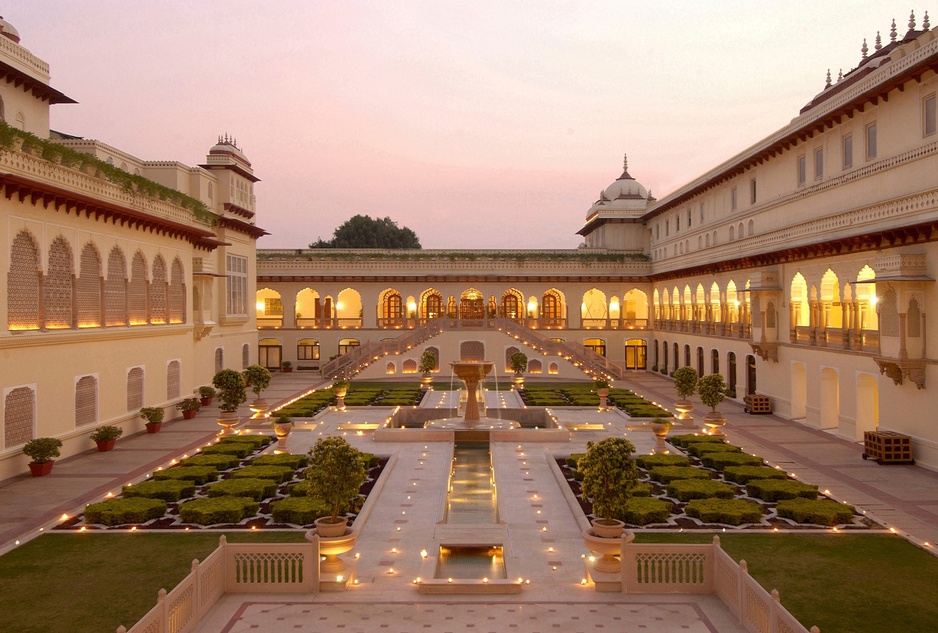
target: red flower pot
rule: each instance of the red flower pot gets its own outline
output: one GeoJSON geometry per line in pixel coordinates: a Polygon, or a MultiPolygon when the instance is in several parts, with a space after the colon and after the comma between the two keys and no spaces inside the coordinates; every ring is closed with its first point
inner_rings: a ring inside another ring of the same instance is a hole
{"type": "Polygon", "coordinates": [[[42,463],[29,463],[30,468],[32,476],[36,477],[48,475],[51,471],[54,464],[54,460],[42,463]]]}
{"type": "Polygon", "coordinates": [[[200,398],[201,405],[204,406],[208,406],[212,404],[213,398],[211,397],[207,397],[209,398],[200,398]]]}
{"type": "Polygon", "coordinates": [[[111,450],[115,447],[116,439],[114,440],[96,441],[97,447],[99,452],[106,452],[111,450]]]}
{"type": "Polygon", "coordinates": [[[194,410],[184,410],[182,411],[183,417],[184,419],[189,420],[193,419],[198,411],[197,409],[192,409],[194,410]]]}
{"type": "Polygon", "coordinates": [[[145,424],[147,432],[151,434],[159,432],[163,423],[156,424],[145,424]]]}

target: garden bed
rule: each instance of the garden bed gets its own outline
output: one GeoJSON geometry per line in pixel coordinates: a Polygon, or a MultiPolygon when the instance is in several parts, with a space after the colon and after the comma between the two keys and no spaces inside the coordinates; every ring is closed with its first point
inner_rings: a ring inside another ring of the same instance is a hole
{"type": "MultiPolygon", "coordinates": [[[[420,403],[426,392],[421,390],[419,383],[360,383],[352,382],[344,399],[345,406],[415,406],[420,403]]],[[[291,417],[313,417],[326,408],[335,405],[337,400],[332,387],[316,391],[272,412],[275,415],[285,415],[291,417]]]]}
{"type": "MultiPolygon", "coordinates": [[[[600,400],[593,383],[586,383],[527,384],[518,392],[526,406],[573,407],[590,407],[599,406],[600,400]]],[[[671,413],[642,397],[630,390],[618,388],[610,388],[607,403],[620,409],[631,417],[650,417],[661,416],[670,417],[671,413]]]]}
{"type": "MultiPolygon", "coordinates": [[[[750,461],[762,464],[762,460],[742,452],[738,447],[725,444],[725,452],[714,451],[715,438],[700,439],[711,449],[702,451],[693,436],[676,436],[674,444],[683,446],[681,455],[655,456],[636,456],[640,485],[651,488],[650,496],[638,497],[667,503],[671,510],[666,519],[645,523],[647,517],[660,518],[660,515],[629,512],[627,524],[632,527],[690,530],[795,530],[818,529],[858,530],[881,529],[880,525],[860,514],[851,506],[826,498],[820,492],[814,501],[815,487],[787,477],[784,472],[765,466],[734,463],[750,461]],[[681,469],[687,469],[686,477],[682,476],[681,469]],[[688,466],[679,465],[686,460],[690,461],[688,466]],[[757,474],[762,479],[752,479],[757,474]]],[[[575,467],[576,458],[557,458],[558,465],[585,514],[592,519],[592,504],[581,496],[579,477],[575,467]]]]}

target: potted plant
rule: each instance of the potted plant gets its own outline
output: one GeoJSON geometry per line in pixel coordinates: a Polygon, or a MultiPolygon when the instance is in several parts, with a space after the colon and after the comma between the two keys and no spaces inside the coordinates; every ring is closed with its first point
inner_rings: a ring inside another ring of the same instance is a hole
{"type": "Polygon", "coordinates": [[[680,400],[675,402],[675,407],[679,412],[679,419],[684,420],[692,419],[688,414],[695,406],[687,399],[696,392],[698,383],[698,376],[696,370],[689,366],[677,369],[674,373],[674,385],[680,400]]]}
{"type": "Polygon", "coordinates": [[[190,397],[182,400],[175,405],[176,409],[182,412],[184,419],[193,419],[201,406],[200,398],[190,397]]]}
{"type": "Polygon", "coordinates": [[[271,374],[269,370],[257,364],[252,364],[245,369],[244,372],[246,383],[250,385],[255,395],[255,399],[251,405],[252,410],[263,411],[267,409],[268,405],[266,401],[260,397],[263,390],[269,387],[271,380],[271,374]]]}
{"type": "Polygon", "coordinates": [[[367,475],[361,453],[340,436],[331,436],[318,439],[311,451],[311,462],[305,476],[309,482],[308,496],[321,501],[330,509],[330,515],[315,521],[317,531],[321,537],[334,537],[344,535],[348,518],[338,516],[345,511],[358,496],[361,485],[365,482],[367,475]]]}
{"type": "Polygon", "coordinates": [[[272,423],[272,427],[278,440],[278,450],[287,451],[287,439],[292,430],[293,426],[292,417],[284,414],[281,414],[276,417],[272,423]]]}
{"type": "Polygon", "coordinates": [[[600,399],[600,410],[605,411],[607,408],[607,398],[609,394],[610,382],[604,378],[598,378],[594,380],[594,385],[596,392],[600,399]]]}
{"type": "Polygon", "coordinates": [[[721,427],[725,425],[726,420],[722,413],[718,412],[715,408],[724,400],[726,386],[723,378],[721,374],[710,374],[700,378],[697,389],[700,398],[704,405],[711,407],[711,411],[707,413],[704,419],[704,423],[708,428],[708,433],[712,435],[725,435],[721,427]]]}
{"type": "Polygon", "coordinates": [[[665,441],[673,425],[673,421],[661,415],[656,415],[650,423],[651,429],[656,438],[656,442],[655,453],[668,453],[665,441]]]}
{"type": "Polygon", "coordinates": [[[160,431],[164,415],[164,411],[162,407],[142,407],[139,412],[140,417],[146,420],[146,428],[148,433],[156,433],[160,431]]]}
{"type": "Polygon", "coordinates": [[[216,395],[215,389],[211,386],[206,386],[198,387],[199,398],[200,396],[200,402],[202,406],[207,406],[211,405],[213,400],[216,395]]]}
{"type": "Polygon", "coordinates": [[[335,395],[337,399],[336,408],[341,411],[345,410],[344,396],[347,395],[350,385],[350,381],[343,378],[341,378],[334,381],[332,387],[335,395]]]}
{"type": "Polygon", "coordinates": [[[283,373],[291,373],[292,371],[292,362],[287,360],[283,360],[281,364],[281,369],[283,373]]]}
{"type": "Polygon", "coordinates": [[[591,502],[595,518],[592,522],[594,536],[608,538],[619,538],[624,528],[625,504],[631,497],[639,476],[636,464],[632,457],[636,447],[626,438],[610,437],[597,442],[587,442],[587,453],[578,461],[577,470],[583,473],[581,488],[583,497],[591,502]]]}
{"type": "Polygon", "coordinates": [[[213,376],[213,386],[218,390],[217,395],[221,401],[219,407],[222,412],[217,421],[219,425],[223,427],[223,434],[230,431],[239,421],[237,410],[239,406],[245,402],[247,398],[244,378],[241,373],[231,369],[223,369],[213,376]]]}
{"type": "Polygon", "coordinates": [[[509,358],[509,364],[510,368],[515,374],[513,381],[516,387],[520,389],[523,388],[524,376],[528,363],[528,358],[524,353],[519,351],[512,354],[509,358]]]}
{"type": "Polygon", "coordinates": [[[432,381],[431,372],[437,368],[437,358],[433,351],[429,350],[425,350],[420,357],[418,365],[418,371],[424,376],[421,380],[421,387],[424,391],[428,389],[432,381]]]}
{"type": "Polygon", "coordinates": [[[90,435],[90,439],[96,442],[98,451],[103,452],[109,451],[113,449],[117,439],[122,435],[123,429],[110,425],[106,425],[98,428],[90,435]]]}
{"type": "Polygon", "coordinates": [[[22,450],[24,454],[31,458],[29,465],[31,472],[33,476],[42,476],[47,475],[51,472],[55,458],[61,455],[59,449],[63,446],[62,441],[56,438],[38,438],[27,441],[22,450]]]}

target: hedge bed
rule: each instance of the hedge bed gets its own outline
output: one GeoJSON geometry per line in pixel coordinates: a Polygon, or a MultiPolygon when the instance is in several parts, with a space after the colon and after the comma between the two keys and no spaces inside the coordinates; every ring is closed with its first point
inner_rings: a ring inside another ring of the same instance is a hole
{"type": "Polygon", "coordinates": [[[667,489],[668,496],[675,498],[681,501],[690,501],[696,499],[716,498],[723,499],[731,499],[736,496],[737,490],[733,485],[709,479],[677,479],[668,484],[667,489]]]}
{"type": "Polygon", "coordinates": [[[689,458],[682,455],[670,454],[654,454],[650,455],[644,455],[636,456],[635,460],[638,466],[645,469],[650,470],[660,466],[666,466],[670,467],[677,466],[688,466],[692,463],[689,458]]]}
{"type": "Polygon", "coordinates": [[[317,519],[331,514],[331,510],[321,501],[317,499],[312,499],[305,496],[293,496],[271,503],[271,512],[275,523],[286,523],[301,526],[311,524],[317,519]]]}
{"type": "Polygon", "coordinates": [[[256,450],[252,443],[245,442],[219,442],[219,443],[206,447],[201,450],[201,455],[232,455],[240,459],[244,458],[256,450]]]}
{"type": "Polygon", "coordinates": [[[683,434],[681,435],[669,436],[668,441],[670,443],[674,446],[681,448],[687,448],[688,445],[694,443],[718,443],[722,444],[726,442],[722,437],[718,436],[691,434],[683,434]]]}
{"type": "Polygon", "coordinates": [[[89,524],[98,524],[106,526],[114,526],[132,524],[141,524],[163,516],[167,508],[167,503],[159,499],[134,497],[128,498],[109,499],[102,502],[88,505],[84,512],[85,522],[89,524]]]}
{"type": "Polygon", "coordinates": [[[205,467],[211,467],[220,471],[227,470],[236,466],[240,463],[240,459],[235,456],[227,454],[199,454],[181,461],[177,467],[192,467],[196,466],[205,467]]]}
{"type": "Polygon", "coordinates": [[[218,478],[219,473],[218,469],[212,466],[179,466],[162,471],[156,471],[153,475],[153,479],[158,481],[163,480],[186,480],[191,481],[198,485],[203,485],[218,478]]]}
{"type": "Polygon", "coordinates": [[[723,475],[726,480],[741,484],[745,484],[749,481],[755,479],[773,479],[788,480],[788,475],[784,471],[766,466],[727,466],[723,471],[723,475]]]}
{"type": "Polygon", "coordinates": [[[285,453],[270,455],[262,455],[252,460],[249,465],[256,466],[281,466],[288,467],[294,470],[307,467],[309,463],[309,459],[306,455],[285,453]]]}
{"type": "Polygon", "coordinates": [[[738,466],[745,465],[754,466],[763,465],[763,459],[760,457],[738,452],[718,452],[704,454],[700,459],[702,464],[706,467],[721,471],[728,466],[738,466]]]}
{"type": "Polygon", "coordinates": [[[696,499],[689,502],[685,510],[688,516],[697,518],[706,523],[716,523],[736,526],[745,523],[756,523],[761,521],[763,514],[762,508],[756,503],[740,499],[711,499],[696,499]]]}
{"type": "Polygon", "coordinates": [[[231,478],[208,486],[206,491],[209,497],[229,496],[246,497],[258,502],[274,496],[277,492],[278,484],[270,479],[250,478],[231,478]]]}
{"type": "Polygon", "coordinates": [[[243,519],[256,514],[259,508],[258,503],[251,498],[230,496],[203,498],[183,503],[179,507],[179,514],[182,521],[202,525],[211,525],[237,523],[243,519]]]}
{"type": "Polygon", "coordinates": [[[294,469],[284,466],[250,465],[232,472],[231,477],[235,479],[242,478],[256,478],[273,480],[277,483],[283,483],[292,479],[295,473],[294,469]]]}
{"type": "Polygon", "coordinates": [[[791,519],[800,523],[808,523],[825,526],[833,526],[849,523],[855,513],[855,507],[828,499],[809,499],[797,498],[778,502],[777,510],[779,516],[791,519]]]}
{"type": "Polygon", "coordinates": [[[662,466],[653,468],[649,473],[650,479],[654,480],[666,485],[677,480],[689,480],[693,479],[702,480],[710,480],[711,476],[710,472],[706,470],[693,467],[689,466],[662,466]]]}
{"type": "Polygon", "coordinates": [[[194,496],[196,488],[195,483],[189,480],[168,479],[170,480],[154,480],[144,481],[135,485],[126,485],[122,487],[122,494],[124,498],[139,497],[155,499],[161,499],[168,502],[176,502],[182,499],[194,496]]]}
{"type": "Polygon", "coordinates": [[[642,526],[654,523],[662,523],[666,522],[671,512],[672,504],[658,499],[642,497],[633,497],[626,502],[625,509],[625,514],[626,522],[632,525],[642,526]]]}
{"type": "Polygon", "coordinates": [[[747,495],[769,502],[775,502],[797,498],[816,499],[818,494],[818,486],[806,484],[795,480],[767,479],[757,479],[749,481],[746,485],[747,495]]]}

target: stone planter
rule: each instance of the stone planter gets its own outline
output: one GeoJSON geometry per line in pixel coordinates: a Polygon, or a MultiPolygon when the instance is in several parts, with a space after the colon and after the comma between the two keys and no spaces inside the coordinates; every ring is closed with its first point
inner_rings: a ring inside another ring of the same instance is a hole
{"type": "Polygon", "coordinates": [[[217,424],[222,427],[221,435],[227,435],[232,433],[233,427],[237,425],[240,421],[240,418],[236,412],[222,412],[217,420],[217,424]]]}
{"type": "Polygon", "coordinates": [[[726,418],[721,412],[713,410],[713,411],[707,413],[703,420],[704,424],[707,428],[706,433],[710,435],[719,436],[724,436],[725,434],[722,428],[726,423],[726,418]]]}
{"type": "MultiPolygon", "coordinates": [[[[347,529],[346,524],[342,522],[343,534],[335,537],[324,537],[318,527],[306,532],[306,539],[311,541],[313,535],[319,535],[320,554],[324,557],[320,564],[320,570],[322,574],[333,574],[346,570],[347,564],[338,556],[354,549],[356,542],[357,534],[348,529],[348,534],[344,533],[347,529]]],[[[316,521],[317,525],[322,519],[316,521]]],[[[327,521],[330,517],[324,517],[327,521]]]]}
{"type": "Polygon", "coordinates": [[[607,402],[607,398],[609,394],[609,388],[600,388],[596,390],[600,400],[600,410],[606,411],[608,407],[607,402]]]}
{"type": "Polygon", "coordinates": [[[686,399],[675,401],[674,406],[679,413],[677,420],[683,424],[688,425],[692,425],[693,417],[688,413],[694,409],[693,403],[686,399]]]}
{"type": "Polygon", "coordinates": [[[337,400],[336,408],[340,411],[345,411],[346,407],[344,402],[344,398],[347,394],[347,388],[338,388],[334,390],[337,400]]]}
{"type": "Polygon", "coordinates": [[[516,389],[519,390],[523,389],[524,381],[524,375],[516,375],[512,378],[512,382],[516,389]]]}
{"type": "Polygon", "coordinates": [[[624,530],[624,522],[613,519],[594,519],[591,521],[593,533],[598,537],[603,538],[619,538],[624,530]]]}
{"type": "Polygon", "coordinates": [[[421,390],[427,391],[431,384],[433,379],[431,375],[427,374],[421,378],[421,390]]]}
{"type": "Polygon", "coordinates": [[[278,450],[287,451],[287,441],[293,427],[293,423],[280,424],[282,423],[273,423],[273,429],[278,441],[278,450]]]}
{"type": "Polygon", "coordinates": [[[261,398],[257,398],[250,404],[250,409],[254,411],[263,411],[268,410],[269,406],[266,399],[261,398]]]}
{"type": "MultiPolygon", "coordinates": [[[[623,530],[624,524],[618,520],[618,535],[613,537],[601,536],[596,533],[597,522],[593,520],[593,528],[583,531],[582,535],[585,546],[591,551],[601,556],[593,564],[594,569],[600,572],[618,574],[621,569],[620,560],[615,556],[621,554],[622,540],[621,536],[625,534],[626,542],[631,542],[635,535],[631,530],[623,530]]],[[[605,527],[610,527],[600,525],[601,530],[605,527]]]]}
{"type": "Polygon", "coordinates": [[[331,522],[331,517],[322,517],[315,520],[316,530],[321,538],[330,538],[343,536],[347,528],[348,521],[347,517],[340,517],[339,522],[335,523],[331,522]]]}
{"type": "Polygon", "coordinates": [[[671,426],[667,424],[656,423],[652,422],[650,426],[656,438],[656,442],[655,453],[662,454],[669,452],[666,446],[666,439],[670,431],[671,426]]]}

